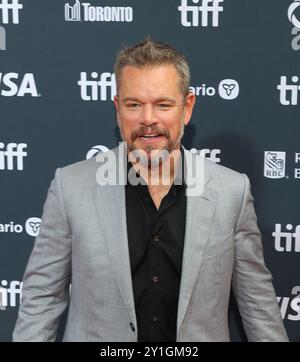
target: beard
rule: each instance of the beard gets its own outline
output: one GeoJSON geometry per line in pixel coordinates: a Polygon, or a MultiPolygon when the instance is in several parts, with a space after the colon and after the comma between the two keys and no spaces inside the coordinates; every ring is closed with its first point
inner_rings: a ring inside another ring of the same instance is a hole
{"type": "MultiPolygon", "coordinates": [[[[128,151],[133,154],[135,159],[143,166],[148,168],[160,166],[170,155],[173,150],[177,149],[180,142],[184,134],[185,125],[182,120],[179,135],[175,140],[171,140],[170,134],[168,130],[163,130],[155,126],[147,127],[143,126],[138,130],[132,132],[130,139],[130,143],[127,143],[128,151]],[[150,129],[152,134],[158,134],[165,137],[167,141],[166,145],[159,149],[152,145],[145,145],[142,149],[137,147],[134,143],[137,138],[141,136],[147,131],[149,132],[150,129]]],[[[121,128],[120,129],[121,136],[124,142],[126,142],[121,129],[121,128]]]]}

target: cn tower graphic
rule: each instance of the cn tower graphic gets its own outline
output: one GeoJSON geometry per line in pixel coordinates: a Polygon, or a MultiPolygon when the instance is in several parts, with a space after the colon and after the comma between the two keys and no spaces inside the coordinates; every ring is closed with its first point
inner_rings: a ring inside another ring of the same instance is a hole
{"type": "Polygon", "coordinates": [[[79,0],[76,0],[74,5],[73,6],[68,3],[65,4],[65,20],[68,21],[81,21],[81,5],[79,0]]]}

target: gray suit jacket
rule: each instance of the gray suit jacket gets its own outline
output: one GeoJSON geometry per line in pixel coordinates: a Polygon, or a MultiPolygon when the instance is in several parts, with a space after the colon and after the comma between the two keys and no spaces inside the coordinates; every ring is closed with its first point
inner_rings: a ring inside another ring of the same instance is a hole
{"type": "MultiPolygon", "coordinates": [[[[70,302],[64,341],[137,341],[137,326],[132,286],[127,235],[124,185],[99,185],[98,169],[100,165],[95,158],[57,169],[45,203],[40,232],[37,238],[24,276],[22,301],[13,336],[13,341],[55,341],[59,319],[66,306],[70,302]]],[[[186,228],[177,321],[177,341],[229,341],[228,318],[228,307],[230,290],[232,285],[247,336],[250,341],[288,341],[272,284],[272,277],[264,263],[260,232],[258,228],[247,176],[213,163],[184,149],[189,177],[190,162],[195,162],[204,167],[203,192],[199,195],[187,195],[186,228]]],[[[115,156],[120,165],[121,158],[117,153],[125,146],[121,145],[105,154],[115,156]]],[[[118,168],[117,174],[122,176],[122,168],[118,168]]]]}

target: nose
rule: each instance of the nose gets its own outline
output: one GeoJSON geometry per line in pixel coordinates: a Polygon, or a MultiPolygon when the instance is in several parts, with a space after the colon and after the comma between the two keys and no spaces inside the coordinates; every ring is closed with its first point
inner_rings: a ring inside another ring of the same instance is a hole
{"type": "Polygon", "coordinates": [[[145,104],[143,108],[143,112],[141,120],[141,123],[148,126],[154,124],[156,124],[158,121],[156,117],[153,105],[149,104],[145,104]]]}

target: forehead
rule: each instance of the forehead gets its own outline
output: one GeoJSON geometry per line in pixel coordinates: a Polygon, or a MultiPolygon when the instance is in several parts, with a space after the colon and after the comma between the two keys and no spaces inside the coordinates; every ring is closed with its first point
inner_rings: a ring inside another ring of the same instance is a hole
{"type": "Polygon", "coordinates": [[[120,92],[123,93],[132,93],[132,92],[157,94],[158,93],[173,93],[175,97],[180,91],[180,79],[177,71],[174,65],[170,64],[161,65],[152,67],[140,68],[129,66],[124,67],[121,73],[120,78],[120,92]]]}

